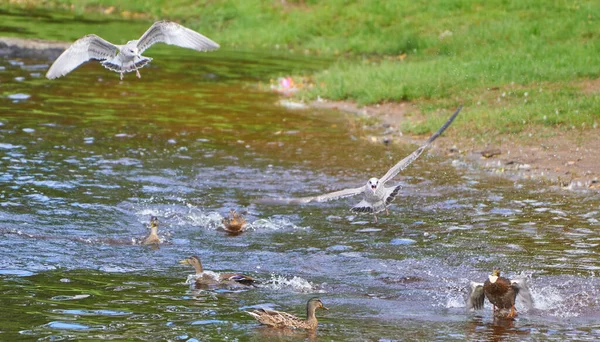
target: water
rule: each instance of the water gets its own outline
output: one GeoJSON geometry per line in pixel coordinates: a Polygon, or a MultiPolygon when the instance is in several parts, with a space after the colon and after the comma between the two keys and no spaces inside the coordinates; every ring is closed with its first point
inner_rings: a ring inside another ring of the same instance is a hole
{"type": "MultiPolygon", "coordinates": [[[[600,200],[596,193],[565,193],[534,183],[508,181],[466,169],[455,169],[450,159],[424,155],[397,179],[406,186],[389,213],[376,225],[370,216],[353,216],[348,210],[357,198],[304,206],[270,206],[253,204],[251,200],[267,196],[306,195],[360,185],[373,176],[379,176],[415,147],[373,145],[360,138],[366,133],[343,114],[312,109],[290,110],[277,105],[278,96],[258,90],[257,82],[268,83],[270,77],[322,68],[329,62],[315,57],[225,50],[205,55],[167,47],[153,47],[146,55],[156,58],[139,79],[128,73],[123,81],[96,63],[85,64],[66,77],[51,82],[44,78],[46,59],[0,59],[0,293],[0,337],[7,340],[122,339],[202,341],[245,340],[302,340],[316,337],[303,332],[287,333],[261,328],[245,311],[262,306],[303,315],[306,300],[318,295],[331,310],[319,313],[318,340],[599,340],[599,289],[600,200]],[[470,280],[481,281],[497,266],[510,276],[528,276],[537,310],[528,312],[518,303],[521,315],[513,322],[494,321],[489,304],[480,313],[465,314],[465,290],[470,280]],[[195,290],[185,282],[193,270],[177,263],[189,255],[200,255],[207,270],[242,272],[262,280],[262,286],[251,289],[195,290]],[[228,236],[218,227],[231,208],[248,211],[249,231],[239,236],[228,236]],[[132,243],[144,235],[150,216],[158,216],[165,244],[155,249],[132,243]]],[[[5,31],[42,34],[46,38],[73,39],[91,31],[109,38],[121,29],[142,32],[148,25],[114,21],[73,21],[40,17],[34,26],[27,26],[29,17],[4,14],[5,31]]]]}

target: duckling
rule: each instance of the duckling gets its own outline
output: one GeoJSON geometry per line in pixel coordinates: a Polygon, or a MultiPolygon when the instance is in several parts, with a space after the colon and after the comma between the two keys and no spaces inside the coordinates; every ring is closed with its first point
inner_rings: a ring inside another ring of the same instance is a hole
{"type": "Polygon", "coordinates": [[[467,304],[467,309],[482,309],[485,296],[493,305],[494,315],[495,317],[512,319],[517,316],[515,308],[515,303],[517,295],[521,297],[528,308],[533,308],[533,301],[530,292],[524,279],[510,279],[500,276],[500,270],[495,269],[484,283],[479,283],[471,282],[467,304]]]}
{"type": "Polygon", "coordinates": [[[213,276],[212,274],[208,274],[204,272],[200,258],[196,256],[192,256],[178,262],[181,264],[185,264],[193,266],[196,272],[196,280],[195,282],[196,286],[201,287],[212,285],[244,285],[249,286],[258,283],[258,281],[251,277],[242,274],[232,273],[224,273],[213,276]]]}
{"type": "Polygon", "coordinates": [[[222,222],[223,226],[226,231],[231,234],[238,234],[242,232],[245,228],[246,224],[246,220],[242,215],[237,213],[235,209],[230,209],[229,216],[228,218],[223,218],[222,222]]]}
{"type": "Polygon", "coordinates": [[[144,238],[141,243],[143,245],[149,245],[158,244],[162,243],[158,235],[158,219],[156,216],[152,216],[151,218],[149,227],[150,231],[149,235],[144,238]]]}
{"type": "Polygon", "coordinates": [[[246,312],[249,314],[262,324],[275,328],[285,328],[302,329],[315,330],[318,326],[318,322],[315,313],[316,309],[320,308],[324,310],[330,310],[325,307],[320,299],[315,297],[310,299],[307,303],[307,316],[306,320],[301,319],[294,315],[284,312],[265,309],[258,309],[251,312],[246,312]]]}

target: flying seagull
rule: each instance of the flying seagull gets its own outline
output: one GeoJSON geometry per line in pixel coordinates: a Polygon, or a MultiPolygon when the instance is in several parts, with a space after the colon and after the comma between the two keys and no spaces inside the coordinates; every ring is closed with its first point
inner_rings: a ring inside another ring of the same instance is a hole
{"type": "Polygon", "coordinates": [[[199,51],[210,51],[219,48],[218,44],[206,37],[196,32],[174,22],[164,21],[157,21],[137,40],[132,40],[123,45],[115,45],[94,34],[87,35],[74,42],[68,49],[64,51],[52,65],[45,76],[49,79],[54,79],[65,75],[83,63],[91,59],[100,60],[102,65],[109,70],[120,73],[121,81],[125,72],[135,71],[138,78],[142,77],[138,71],[153,59],[140,55],[153,44],[161,42],[199,51]]]}
{"type": "Polygon", "coordinates": [[[501,318],[507,318],[511,319],[516,317],[515,302],[517,296],[521,297],[528,309],[533,308],[533,300],[525,279],[510,279],[500,276],[500,271],[495,269],[484,283],[470,282],[469,292],[467,300],[467,310],[478,309],[483,308],[484,300],[484,296],[493,304],[494,316],[501,318]]]}
{"type": "Polygon", "coordinates": [[[258,203],[273,204],[303,204],[311,202],[322,202],[363,194],[365,198],[351,209],[352,212],[361,213],[372,213],[377,224],[377,213],[384,211],[388,214],[387,206],[391,203],[400,191],[401,185],[390,187],[385,187],[385,184],[392,179],[419,157],[428,146],[449,127],[462,108],[462,104],[442,127],[434,134],[420,147],[395,165],[381,178],[373,178],[369,179],[366,185],[355,188],[345,189],[317,196],[304,197],[298,198],[267,198],[259,200],[258,203]]]}

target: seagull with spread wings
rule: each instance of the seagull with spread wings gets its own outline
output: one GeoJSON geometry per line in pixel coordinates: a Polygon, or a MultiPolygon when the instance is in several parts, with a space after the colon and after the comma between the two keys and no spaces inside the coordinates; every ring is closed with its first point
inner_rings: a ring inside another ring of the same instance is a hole
{"type": "Polygon", "coordinates": [[[101,60],[101,64],[109,70],[120,73],[121,80],[125,72],[135,71],[138,78],[142,77],[138,71],[153,59],[140,55],[147,49],[156,43],[162,42],[168,44],[200,51],[209,51],[217,49],[219,45],[210,39],[194,31],[174,22],[164,21],[157,21],[137,40],[132,40],[123,45],[115,45],[94,34],[87,35],[74,42],[68,49],[64,51],[52,65],[45,76],[49,79],[54,79],[65,75],[73,70],[83,63],[92,59],[101,60]]]}
{"type": "Polygon", "coordinates": [[[372,213],[377,224],[377,213],[384,211],[388,214],[387,206],[393,201],[400,191],[401,185],[397,185],[393,187],[386,187],[385,184],[396,176],[400,172],[410,165],[413,161],[417,159],[428,146],[447,129],[462,109],[462,104],[442,127],[435,133],[420,147],[395,165],[381,178],[373,178],[369,179],[366,185],[355,188],[345,189],[317,196],[304,197],[298,198],[270,198],[259,200],[258,203],[275,204],[303,204],[311,202],[322,202],[363,194],[365,198],[351,209],[352,212],[361,213],[372,213]]]}

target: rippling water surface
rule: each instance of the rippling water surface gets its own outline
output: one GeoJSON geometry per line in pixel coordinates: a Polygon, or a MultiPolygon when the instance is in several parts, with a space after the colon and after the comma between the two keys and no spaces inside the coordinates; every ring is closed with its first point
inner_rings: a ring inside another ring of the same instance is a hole
{"type": "MultiPolygon", "coordinates": [[[[267,196],[308,195],[362,184],[371,176],[379,176],[415,147],[367,144],[355,124],[342,114],[318,110],[292,110],[277,106],[278,96],[257,90],[255,84],[276,76],[322,68],[328,63],[312,56],[229,51],[201,54],[164,46],[151,48],[146,54],[156,59],[142,71],[142,80],[128,73],[123,81],[96,63],[87,63],[63,79],[46,80],[47,59],[0,59],[0,298],[0,339],[56,340],[68,338],[170,340],[300,340],[316,338],[303,332],[287,333],[261,328],[244,311],[261,306],[303,314],[306,300],[318,295],[331,310],[320,314],[319,340],[600,340],[599,288],[600,200],[596,193],[567,193],[536,184],[503,180],[470,170],[453,168],[451,159],[423,156],[397,179],[406,186],[389,214],[374,225],[370,216],[354,216],[347,210],[356,200],[350,199],[301,207],[256,205],[251,200],[267,196]],[[527,311],[519,305],[520,315],[515,322],[494,321],[490,306],[475,314],[465,313],[465,289],[470,280],[483,281],[495,266],[509,275],[529,278],[536,310],[527,311]],[[177,263],[189,255],[200,255],[207,270],[244,272],[263,281],[258,288],[202,290],[191,289],[186,280],[193,270],[177,263]],[[250,230],[239,236],[227,236],[219,227],[231,207],[246,212],[250,230]],[[157,250],[134,243],[145,234],[150,216],[158,216],[164,243],[157,250]]],[[[106,21],[84,21],[2,14],[5,34],[72,40],[92,31],[118,43],[121,30],[141,35],[147,24],[106,21]]]]}

